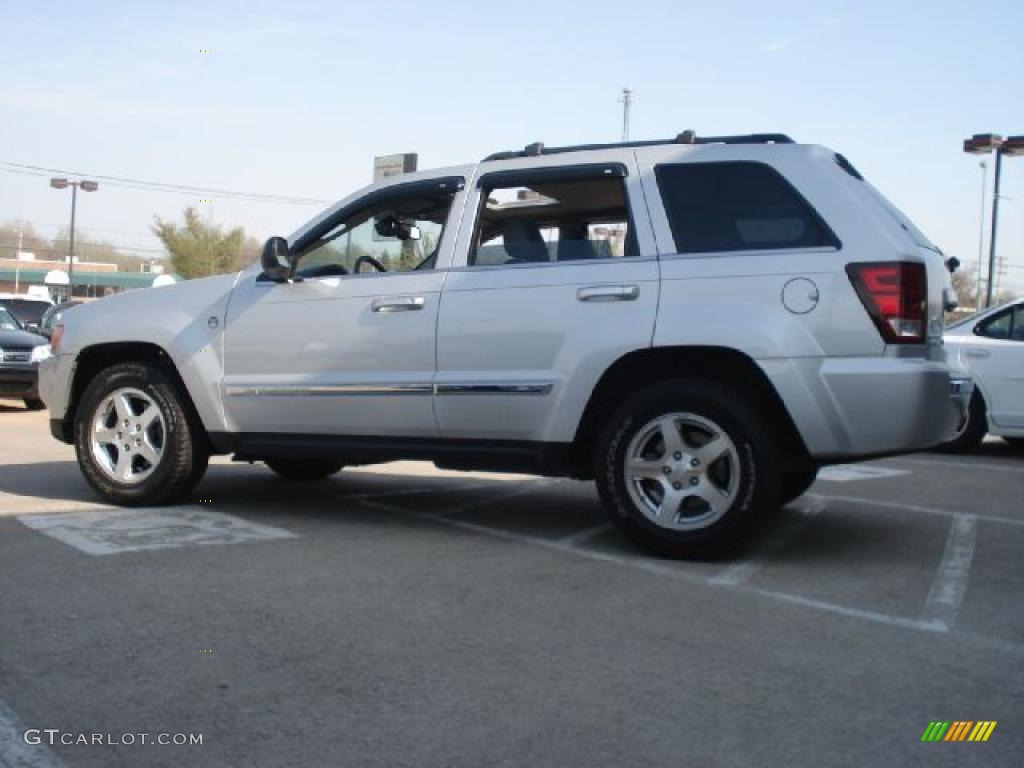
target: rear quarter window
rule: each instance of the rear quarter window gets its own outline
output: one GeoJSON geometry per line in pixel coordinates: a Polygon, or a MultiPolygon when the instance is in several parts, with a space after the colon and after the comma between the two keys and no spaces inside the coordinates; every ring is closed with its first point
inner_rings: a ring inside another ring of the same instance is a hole
{"type": "Polygon", "coordinates": [[[839,247],[839,241],[817,213],[786,179],[767,164],[752,162],[727,162],[723,163],[692,163],[659,165],[655,169],[656,179],[678,253],[695,253],[804,248],[809,247],[839,247]]]}

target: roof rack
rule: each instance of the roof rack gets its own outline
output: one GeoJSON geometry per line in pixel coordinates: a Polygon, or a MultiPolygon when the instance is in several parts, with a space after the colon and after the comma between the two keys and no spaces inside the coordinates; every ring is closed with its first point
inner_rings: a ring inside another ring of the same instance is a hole
{"type": "Polygon", "coordinates": [[[679,144],[791,144],[795,142],[787,135],[779,133],[767,133],[721,136],[697,136],[693,130],[686,130],[671,139],[638,141],[615,143],[589,144],[555,147],[545,147],[541,141],[527,145],[523,150],[511,150],[494,153],[484,158],[483,162],[583,151],[679,144]]]}

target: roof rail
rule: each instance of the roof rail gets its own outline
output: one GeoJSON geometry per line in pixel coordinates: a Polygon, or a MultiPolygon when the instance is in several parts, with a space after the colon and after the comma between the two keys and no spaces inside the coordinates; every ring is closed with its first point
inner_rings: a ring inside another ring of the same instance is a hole
{"type": "Polygon", "coordinates": [[[693,130],[686,130],[671,139],[638,141],[615,143],[589,144],[554,147],[545,147],[543,142],[532,143],[522,150],[511,150],[494,153],[484,158],[483,162],[583,151],[679,144],[766,144],[770,143],[781,144],[791,144],[795,142],[787,135],[779,133],[770,133],[718,136],[697,136],[693,130]]]}

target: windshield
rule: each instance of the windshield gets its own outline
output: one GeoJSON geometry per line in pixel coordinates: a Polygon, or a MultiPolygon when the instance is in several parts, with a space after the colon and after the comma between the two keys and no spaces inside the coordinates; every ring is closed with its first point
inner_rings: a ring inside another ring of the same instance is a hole
{"type": "Polygon", "coordinates": [[[44,312],[52,306],[49,302],[19,299],[0,301],[0,306],[4,306],[9,312],[15,316],[22,325],[29,323],[39,324],[44,312]]]}
{"type": "Polygon", "coordinates": [[[21,327],[16,318],[4,307],[0,305],[0,330],[19,330],[21,327]]]}

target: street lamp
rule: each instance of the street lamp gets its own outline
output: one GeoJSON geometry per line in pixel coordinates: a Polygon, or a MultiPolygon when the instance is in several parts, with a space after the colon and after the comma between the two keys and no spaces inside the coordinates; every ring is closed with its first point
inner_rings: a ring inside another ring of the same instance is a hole
{"type": "Polygon", "coordinates": [[[988,280],[986,288],[986,307],[991,307],[994,282],[993,277],[995,269],[996,241],[1000,195],[1002,155],[1017,155],[1024,154],[1024,134],[1005,138],[996,134],[977,134],[963,142],[963,148],[965,152],[973,154],[995,154],[995,158],[992,206],[988,280]]]}
{"type": "Polygon", "coordinates": [[[69,300],[73,299],[74,257],[75,220],[76,212],[77,192],[79,188],[87,192],[98,191],[98,182],[89,180],[70,180],[66,178],[55,177],[50,179],[50,187],[57,189],[64,189],[70,186],[72,190],[72,199],[69,244],[68,278],[69,292],[69,300]]]}
{"type": "Polygon", "coordinates": [[[978,257],[978,263],[976,284],[975,311],[980,313],[981,307],[982,276],[983,258],[984,230],[984,217],[986,200],[987,182],[987,173],[988,163],[982,159],[979,163],[982,173],[979,224],[978,257]]]}

